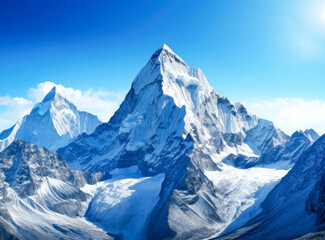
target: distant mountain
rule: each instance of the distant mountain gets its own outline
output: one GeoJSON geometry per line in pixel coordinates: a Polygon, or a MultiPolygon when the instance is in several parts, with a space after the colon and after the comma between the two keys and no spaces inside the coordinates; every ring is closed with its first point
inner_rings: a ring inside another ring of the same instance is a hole
{"type": "MultiPolygon", "coordinates": [[[[255,193],[258,189],[265,189],[260,195],[264,197],[271,188],[286,172],[266,169],[255,169],[245,172],[225,165],[220,160],[232,153],[253,157],[257,157],[275,147],[286,143],[290,138],[274,126],[272,122],[250,115],[242,104],[234,104],[227,98],[215,92],[199,68],[190,67],[167,46],[163,45],[152,56],[147,64],[136,77],[125,99],[110,121],[99,126],[92,135],[81,135],[72,143],[58,151],[69,163],[73,168],[90,172],[109,172],[117,168],[137,166],[143,175],[150,176],[165,175],[157,203],[143,226],[144,230],[137,238],[158,239],[171,237],[178,239],[199,239],[209,237],[221,231],[246,208],[253,204],[256,198],[255,193]],[[250,186],[248,190],[238,189],[230,174],[235,174],[245,186],[250,186]],[[225,179],[221,185],[217,176],[224,173],[225,179]],[[257,180],[251,177],[255,173],[262,176],[257,180]],[[225,191],[232,192],[227,196],[225,191]]],[[[128,227],[122,232],[108,225],[106,230],[127,237],[128,227]]],[[[107,217],[95,219],[101,227],[107,221],[107,217]]],[[[113,212],[112,219],[119,218],[118,212],[113,212]]],[[[94,209],[91,215],[97,215],[94,209]]]]}
{"type": "Polygon", "coordinates": [[[11,144],[16,139],[18,139],[35,144],[39,146],[45,147],[51,150],[55,150],[68,144],[79,135],[83,133],[91,134],[100,123],[101,123],[96,116],[86,112],[82,112],[77,110],[76,106],[69,101],[54,87],[45,97],[42,102],[36,104],[29,115],[27,115],[20,120],[12,127],[0,133],[0,151],[1,151],[11,144]]]}
{"type": "Polygon", "coordinates": [[[317,132],[316,132],[312,129],[308,129],[304,131],[304,134],[313,142],[314,142],[320,137],[317,132]]]}
{"type": "Polygon", "coordinates": [[[302,239],[322,239],[323,233],[315,234],[307,234],[319,231],[325,230],[325,135],[323,135],[307,150],[301,156],[292,169],[269,194],[265,200],[261,205],[262,211],[259,215],[250,221],[244,226],[238,230],[219,239],[293,239],[306,234],[302,239]],[[321,238],[316,238],[318,234],[321,238]]]}
{"type": "Polygon", "coordinates": [[[58,154],[32,144],[16,140],[0,154],[0,235],[1,239],[9,239],[14,236],[20,239],[77,239],[81,236],[90,239],[112,239],[105,232],[87,221],[83,218],[84,214],[87,209],[91,196],[78,189],[87,183],[87,178],[83,173],[72,170],[68,164],[58,154]]]}
{"type": "Polygon", "coordinates": [[[260,166],[277,168],[290,169],[299,158],[320,136],[312,129],[302,131],[297,131],[293,133],[289,140],[282,144],[270,148],[265,151],[260,156],[254,157],[247,156],[240,154],[239,155],[231,154],[226,158],[222,161],[224,162],[240,168],[248,168],[256,166],[260,166]]]}

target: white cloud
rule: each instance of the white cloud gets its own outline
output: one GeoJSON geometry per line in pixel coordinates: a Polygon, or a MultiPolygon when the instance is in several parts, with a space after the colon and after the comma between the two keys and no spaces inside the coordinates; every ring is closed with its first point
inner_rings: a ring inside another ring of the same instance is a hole
{"type": "Polygon", "coordinates": [[[17,121],[25,115],[28,114],[36,103],[41,101],[54,86],[69,100],[75,104],[79,110],[86,111],[96,115],[103,121],[108,121],[117,109],[124,98],[125,91],[117,92],[111,92],[107,91],[90,89],[83,91],[71,88],[67,88],[61,85],[58,85],[52,82],[46,82],[38,84],[35,88],[27,89],[27,99],[19,97],[4,96],[0,96],[0,132],[10,127],[17,121]]]}
{"type": "Polygon", "coordinates": [[[262,101],[249,102],[243,103],[247,108],[249,112],[253,113],[260,117],[273,121],[275,125],[284,131],[288,134],[290,134],[297,130],[301,129],[302,130],[312,128],[320,134],[325,133],[325,101],[319,100],[312,100],[308,101],[301,98],[278,98],[270,101],[260,100],[262,101]]]}
{"type": "Polygon", "coordinates": [[[32,101],[22,98],[6,96],[0,96],[0,110],[4,109],[2,112],[0,111],[0,132],[5,129],[12,126],[14,123],[29,112],[33,105],[32,101]]]}

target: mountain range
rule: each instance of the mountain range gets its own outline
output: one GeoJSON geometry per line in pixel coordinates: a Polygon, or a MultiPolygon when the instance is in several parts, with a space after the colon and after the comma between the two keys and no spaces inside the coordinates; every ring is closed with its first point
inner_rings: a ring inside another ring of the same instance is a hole
{"type": "Polygon", "coordinates": [[[96,116],[80,111],[54,88],[32,111],[12,128],[1,133],[0,137],[3,150],[0,154],[0,237],[7,239],[60,239],[208,239],[212,238],[231,239],[291,239],[315,232],[324,230],[325,217],[324,178],[325,141],[314,130],[298,131],[289,136],[275,126],[272,122],[250,114],[241,103],[235,103],[215,91],[199,68],[191,67],[167,46],[163,45],[152,56],[133,81],[131,88],[119,108],[107,123],[100,123],[96,116]],[[29,219],[33,219],[33,223],[27,223],[29,219]]]}

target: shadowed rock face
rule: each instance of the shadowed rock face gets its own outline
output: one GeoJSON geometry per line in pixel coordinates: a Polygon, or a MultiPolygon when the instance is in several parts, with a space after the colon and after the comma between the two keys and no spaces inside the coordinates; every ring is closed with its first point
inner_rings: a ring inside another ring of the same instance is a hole
{"type": "Polygon", "coordinates": [[[11,232],[9,232],[11,231],[4,228],[4,227],[0,225],[0,239],[9,240],[18,240],[18,238],[11,232]]]}
{"type": "Polygon", "coordinates": [[[306,209],[308,213],[315,213],[317,216],[317,225],[321,225],[321,226],[325,227],[325,169],[323,164],[323,166],[322,172],[320,175],[314,188],[310,194],[306,202],[306,209]]]}
{"type": "Polygon", "coordinates": [[[295,239],[296,240],[321,240],[325,239],[325,231],[321,231],[317,232],[309,233],[305,235],[295,239]]]}

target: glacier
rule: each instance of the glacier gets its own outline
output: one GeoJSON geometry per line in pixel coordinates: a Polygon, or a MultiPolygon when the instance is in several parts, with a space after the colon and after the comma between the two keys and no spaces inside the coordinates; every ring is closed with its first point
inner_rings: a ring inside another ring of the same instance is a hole
{"type": "Polygon", "coordinates": [[[88,220],[104,229],[114,236],[119,236],[124,239],[144,239],[145,237],[143,230],[147,219],[153,208],[157,203],[162,183],[164,179],[164,173],[153,177],[144,177],[135,165],[134,167],[120,169],[116,169],[110,172],[112,178],[108,180],[99,182],[94,185],[87,185],[80,189],[94,196],[85,215],[88,220]]]}

